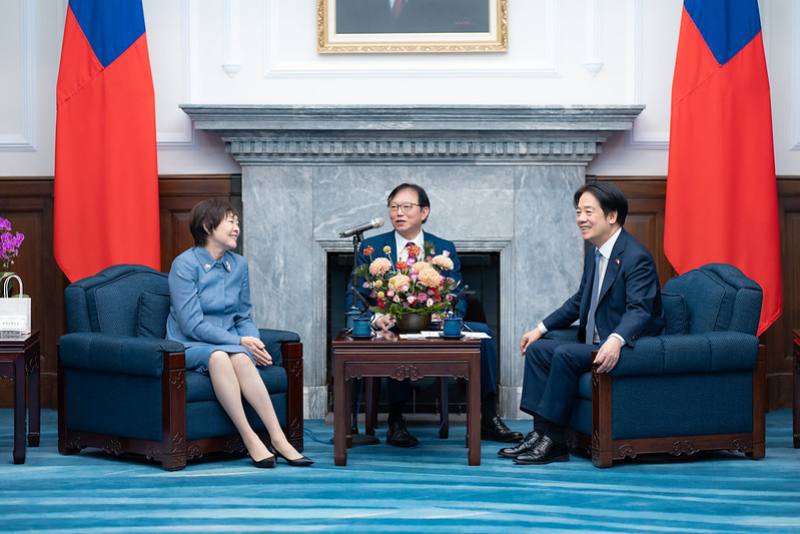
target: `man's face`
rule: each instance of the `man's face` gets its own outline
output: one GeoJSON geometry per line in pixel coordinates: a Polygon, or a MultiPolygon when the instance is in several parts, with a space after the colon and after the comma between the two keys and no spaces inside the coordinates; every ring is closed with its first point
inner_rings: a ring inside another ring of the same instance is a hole
{"type": "Polygon", "coordinates": [[[595,196],[589,192],[585,192],[580,196],[576,212],[576,222],[584,240],[589,242],[598,247],[605,243],[618,228],[617,221],[617,211],[611,211],[608,215],[604,214],[599,202],[595,196]]]}
{"type": "Polygon", "coordinates": [[[389,203],[389,214],[391,222],[395,230],[405,237],[411,239],[421,232],[422,223],[428,215],[430,211],[428,207],[422,208],[419,205],[419,200],[416,191],[412,189],[402,189],[393,197],[389,203]]]}

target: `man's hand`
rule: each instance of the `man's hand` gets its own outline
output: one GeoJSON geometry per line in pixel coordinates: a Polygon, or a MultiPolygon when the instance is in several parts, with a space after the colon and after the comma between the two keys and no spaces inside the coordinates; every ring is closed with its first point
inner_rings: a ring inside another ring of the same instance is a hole
{"type": "Polygon", "coordinates": [[[542,337],[542,334],[538,327],[525,333],[522,337],[520,343],[520,351],[522,355],[524,355],[528,346],[542,337]]]}
{"type": "Polygon", "coordinates": [[[597,373],[606,373],[612,371],[618,362],[620,356],[621,346],[621,342],[616,336],[610,336],[600,348],[593,362],[600,365],[597,369],[597,373]]]}
{"type": "Polygon", "coordinates": [[[240,340],[240,344],[249,350],[253,355],[256,361],[256,364],[263,366],[272,364],[272,357],[267,351],[263,342],[259,338],[251,336],[243,336],[240,340]]]}
{"type": "Polygon", "coordinates": [[[397,320],[390,314],[385,314],[387,315],[382,315],[376,318],[373,324],[380,329],[385,332],[394,326],[397,320]]]}

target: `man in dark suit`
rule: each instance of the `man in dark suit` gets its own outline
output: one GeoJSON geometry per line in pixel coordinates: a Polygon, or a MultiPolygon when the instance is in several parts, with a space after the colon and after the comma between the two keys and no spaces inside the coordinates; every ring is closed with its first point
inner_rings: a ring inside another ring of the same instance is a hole
{"type": "MultiPolygon", "coordinates": [[[[412,244],[423,250],[432,245],[436,254],[448,253],[454,267],[446,274],[457,281],[461,281],[460,262],[454,244],[433,234],[421,230],[430,213],[430,201],[424,189],[416,184],[405,183],[396,187],[388,196],[389,215],[394,231],[370,237],[362,242],[356,263],[361,266],[371,261],[363,252],[370,246],[379,256],[389,246],[393,266],[399,260],[405,261],[408,256],[407,247],[412,244]]],[[[481,438],[504,442],[513,442],[522,439],[522,434],[510,430],[496,413],[496,372],[497,348],[495,339],[491,337],[481,341],[481,387],[482,391],[481,422],[481,438]]],[[[387,440],[390,445],[405,447],[415,446],[419,441],[408,431],[403,414],[405,405],[412,395],[409,381],[388,380],[387,397],[390,405],[387,440]]],[[[388,330],[394,327],[395,318],[387,314],[374,314],[372,320],[374,329],[388,330]]],[[[469,322],[465,324],[472,330],[492,334],[486,324],[469,322]]],[[[375,302],[368,289],[363,288],[363,277],[356,286],[366,301],[375,302]]],[[[349,288],[344,302],[349,309],[354,299],[349,288]]],[[[463,316],[467,303],[460,299],[457,311],[463,316]]]]}
{"type": "Polygon", "coordinates": [[[595,363],[599,364],[598,373],[611,372],[617,364],[623,345],[633,346],[641,336],[658,334],[663,328],[659,281],[652,255],[623,228],[629,205],[621,191],[610,183],[597,182],[584,185],[574,195],[577,224],[584,240],[592,245],[585,256],[583,274],[578,291],[558,309],[546,317],[537,327],[523,335],[519,348],[525,356],[525,371],[520,409],[534,417],[534,429],[517,446],[500,449],[498,455],[514,459],[516,464],[544,464],[570,459],[564,432],[570,418],[580,375],[592,369],[592,351],[598,351],[595,363]],[[575,320],[579,320],[578,341],[540,339],[548,330],[570,327],[575,320]]]}

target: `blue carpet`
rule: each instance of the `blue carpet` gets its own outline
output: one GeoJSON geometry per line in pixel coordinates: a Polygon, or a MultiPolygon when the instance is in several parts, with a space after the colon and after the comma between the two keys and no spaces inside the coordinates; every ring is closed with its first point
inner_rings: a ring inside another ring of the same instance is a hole
{"type": "MultiPolygon", "coordinates": [[[[351,448],[346,468],[333,465],[330,427],[319,421],[307,421],[306,453],[318,462],[310,469],[292,468],[281,462],[275,470],[257,470],[242,458],[192,464],[181,472],[164,472],[157,465],[121,460],[94,452],[62,457],[56,449],[56,413],[43,411],[42,447],[28,449],[26,465],[11,464],[12,414],[9,409],[0,410],[0,530],[27,532],[216,532],[282,531],[449,532],[768,532],[800,532],[800,451],[791,448],[791,413],[786,409],[767,416],[767,458],[756,462],[737,454],[717,453],[693,461],[669,462],[656,460],[621,464],[606,470],[595,469],[587,458],[573,456],[570,462],[545,466],[516,466],[495,456],[500,444],[483,441],[481,467],[467,467],[463,425],[452,427],[450,440],[438,440],[435,426],[412,426],[422,443],[416,449],[395,449],[384,444],[351,448]]],[[[530,428],[528,421],[510,421],[509,426],[524,432],[530,428]]]]}

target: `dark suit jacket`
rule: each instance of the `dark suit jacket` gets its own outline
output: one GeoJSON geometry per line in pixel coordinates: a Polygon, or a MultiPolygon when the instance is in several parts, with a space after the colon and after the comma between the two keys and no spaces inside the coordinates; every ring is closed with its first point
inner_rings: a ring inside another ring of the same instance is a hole
{"type": "MultiPolygon", "coordinates": [[[[370,259],[362,251],[368,246],[372,246],[374,250],[372,258],[385,257],[383,248],[388,245],[391,249],[391,260],[394,265],[397,261],[396,241],[394,230],[378,235],[369,237],[362,242],[357,259],[357,266],[369,263],[370,259]]],[[[461,282],[460,263],[454,244],[450,241],[441,238],[429,232],[423,232],[425,244],[432,244],[435,251],[434,255],[442,254],[444,251],[448,251],[454,266],[453,270],[442,273],[458,282],[461,282]]],[[[364,277],[357,281],[358,291],[371,305],[375,305],[375,300],[370,297],[370,290],[363,288],[364,277]]],[[[459,299],[455,310],[462,318],[466,312],[467,302],[463,299],[459,299]]],[[[349,285],[345,297],[346,310],[350,308],[353,302],[351,287],[349,285]]],[[[355,305],[360,308],[365,307],[357,300],[355,305]]]]}
{"type": "MultiPolygon", "coordinates": [[[[623,228],[612,250],[600,294],[595,317],[595,322],[601,341],[606,339],[612,332],[621,335],[629,346],[634,346],[639,337],[659,334],[664,326],[659,282],[654,261],[648,250],[644,247],[623,228]]],[[[585,331],[591,296],[591,291],[595,268],[594,253],[595,247],[591,247],[585,256],[583,273],[579,290],[559,308],[544,319],[543,323],[548,330],[566,328],[579,318],[578,341],[585,342],[585,331]]]]}

